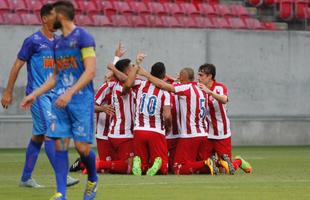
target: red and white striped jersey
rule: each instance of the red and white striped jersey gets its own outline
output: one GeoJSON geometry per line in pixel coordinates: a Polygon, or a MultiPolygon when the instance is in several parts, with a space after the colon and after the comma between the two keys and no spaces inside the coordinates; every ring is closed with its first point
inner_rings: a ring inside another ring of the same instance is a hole
{"type": "MultiPolygon", "coordinates": [[[[97,120],[96,121],[96,138],[101,139],[103,139],[107,140],[108,138],[109,129],[111,118],[112,117],[108,115],[104,112],[99,112],[101,113],[96,113],[97,120]]],[[[95,103],[98,105],[111,104],[111,100],[112,90],[114,86],[117,83],[114,81],[110,82],[105,82],[98,90],[95,96],[95,103]]]]}
{"type": "MultiPolygon", "coordinates": [[[[209,133],[208,138],[213,139],[223,139],[231,137],[230,122],[227,116],[226,106],[215,99],[212,95],[208,95],[208,110],[207,114],[209,133]]],[[[210,89],[218,94],[227,96],[228,93],[227,88],[224,84],[215,81],[210,89]]]]}
{"type": "Polygon", "coordinates": [[[179,101],[178,96],[172,93],[171,94],[171,106],[172,124],[171,131],[166,134],[166,139],[172,139],[179,138],[179,132],[180,134],[179,125],[180,127],[179,120],[179,101]]]}
{"type": "MultiPolygon", "coordinates": [[[[113,88],[112,93],[112,104],[115,110],[115,113],[113,117],[112,115],[112,120],[110,126],[110,131],[108,135],[108,137],[113,138],[133,138],[133,134],[132,133],[134,125],[135,103],[136,94],[133,89],[129,89],[131,90],[126,94],[122,94],[123,92],[123,87],[124,83],[118,81],[113,88]]],[[[141,84],[141,80],[136,80],[133,87],[137,87],[141,84]]]]}
{"type": "Polygon", "coordinates": [[[134,130],[142,130],[156,132],[165,135],[165,131],[163,119],[163,106],[170,106],[170,95],[168,92],[156,87],[151,82],[147,81],[143,81],[139,88],[137,92],[136,106],[135,125],[134,130]]]}
{"type": "Polygon", "coordinates": [[[180,118],[180,138],[189,138],[206,136],[208,135],[207,126],[206,116],[207,106],[207,94],[201,90],[198,86],[196,82],[191,82],[186,84],[178,84],[174,85],[176,94],[179,96],[180,118]]]}

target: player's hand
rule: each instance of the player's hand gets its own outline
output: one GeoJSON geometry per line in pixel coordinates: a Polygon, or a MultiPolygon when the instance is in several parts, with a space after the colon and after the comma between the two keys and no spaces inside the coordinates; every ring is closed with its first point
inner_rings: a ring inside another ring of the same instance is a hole
{"type": "Polygon", "coordinates": [[[145,77],[149,74],[148,73],[143,67],[140,67],[138,71],[138,74],[145,77]]]}
{"type": "Polygon", "coordinates": [[[3,107],[3,108],[7,109],[10,104],[11,106],[12,100],[12,92],[9,92],[5,90],[2,97],[1,102],[1,103],[3,107]]]}
{"type": "Polygon", "coordinates": [[[201,83],[199,83],[199,85],[200,89],[204,91],[208,94],[211,94],[212,92],[209,88],[205,87],[207,86],[201,83]]]}
{"type": "Polygon", "coordinates": [[[111,105],[102,105],[104,106],[100,106],[102,107],[102,111],[106,113],[108,115],[113,116],[115,113],[114,107],[111,105]]]}
{"type": "Polygon", "coordinates": [[[120,41],[118,47],[115,51],[115,56],[119,57],[120,58],[125,54],[127,50],[125,49],[124,48],[121,42],[120,41]]]}
{"type": "Polygon", "coordinates": [[[55,103],[55,106],[59,108],[64,108],[70,101],[72,97],[72,94],[67,91],[68,92],[66,92],[60,96],[58,98],[55,103]]]}
{"type": "Polygon", "coordinates": [[[139,65],[143,62],[144,59],[147,55],[143,53],[139,52],[136,56],[136,64],[139,65]]]}
{"type": "Polygon", "coordinates": [[[25,111],[29,109],[34,101],[36,100],[36,96],[32,93],[27,96],[25,97],[24,98],[20,104],[20,108],[25,111]]]}
{"type": "Polygon", "coordinates": [[[108,69],[112,71],[113,71],[114,68],[115,70],[115,65],[113,63],[109,62],[107,66],[108,69]]]}

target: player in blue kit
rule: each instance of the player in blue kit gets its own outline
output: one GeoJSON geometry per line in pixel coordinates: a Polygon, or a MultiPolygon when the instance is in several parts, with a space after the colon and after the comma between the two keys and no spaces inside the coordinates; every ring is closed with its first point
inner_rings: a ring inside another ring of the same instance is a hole
{"type": "MultiPolygon", "coordinates": [[[[6,108],[12,103],[13,90],[17,77],[22,66],[27,62],[27,70],[28,80],[26,90],[26,96],[39,87],[52,75],[54,68],[54,50],[53,52],[55,38],[53,25],[56,18],[56,14],[52,4],[46,4],[42,6],[40,14],[42,22],[42,28],[24,40],[22,47],[19,52],[16,60],[11,70],[7,86],[3,94],[1,102],[3,107],[6,108]]],[[[23,172],[20,183],[19,185],[23,187],[32,187],[37,188],[42,187],[32,178],[32,174],[42,145],[45,140],[45,150],[51,164],[54,169],[55,161],[55,142],[45,137],[49,123],[49,118],[51,114],[51,104],[52,92],[48,92],[35,100],[31,107],[31,111],[33,122],[33,135],[27,147],[26,154],[26,158],[23,172]]],[[[67,184],[72,185],[78,183],[78,179],[68,178],[67,184]]]]}
{"type": "Polygon", "coordinates": [[[56,151],[55,160],[56,162],[55,171],[57,186],[57,192],[50,200],[61,200],[66,199],[66,178],[68,171],[68,149],[70,138],[73,138],[76,149],[80,156],[83,163],[84,163],[88,173],[88,179],[84,195],[84,200],[94,199],[96,194],[98,179],[96,171],[95,158],[95,153],[91,150],[90,145],[93,142],[94,92],[92,80],[95,76],[96,68],[95,42],[92,36],[84,29],[75,26],[74,21],[74,6],[68,1],[59,1],[53,4],[56,14],[56,20],[54,24],[54,29],[61,29],[63,34],[55,43],[54,49],[56,66],[53,74],[47,82],[39,88],[24,98],[21,107],[27,110],[34,100],[39,96],[54,88],[55,92],[52,102],[52,106],[51,123],[48,129],[48,136],[55,139],[56,143],[56,151]]]}

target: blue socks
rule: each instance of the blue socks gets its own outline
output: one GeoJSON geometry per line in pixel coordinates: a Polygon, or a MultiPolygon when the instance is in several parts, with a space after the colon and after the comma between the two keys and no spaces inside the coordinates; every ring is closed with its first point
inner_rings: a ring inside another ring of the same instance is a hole
{"type": "Polygon", "coordinates": [[[49,160],[51,165],[52,165],[52,166],[55,171],[55,150],[56,152],[55,147],[55,141],[53,140],[45,140],[44,144],[45,148],[45,151],[47,156],[49,160]]]}
{"type": "Polygon", "coordinates": [[[88,174],[88,180],[92,182],[97,182],[98,179],[96,169],[96,156],[93,150],[90,151],[88,156],[81,156],[81,159],[85,166],[87,170],[88,174]]]}
{"type": "Polygon", "coordinates": [[[66,197],[66,186],[67,182],[68,166],[68,152],[67,150],[65,151],[56,151],[55,156],[55,172],[57,187],[57,192],[59,192],[64,196],[62,197],[66,197]]]}
{"type": "Polygon", "coordinates": [[[43,143],[40,143],[36,142],[31,139],[27,147],[26,152],[26,156],[25,163],[21,180],[25,182],[26,181],[30,178],[31,178],[32,173],[38,157],[42,144],[43,143]]]}

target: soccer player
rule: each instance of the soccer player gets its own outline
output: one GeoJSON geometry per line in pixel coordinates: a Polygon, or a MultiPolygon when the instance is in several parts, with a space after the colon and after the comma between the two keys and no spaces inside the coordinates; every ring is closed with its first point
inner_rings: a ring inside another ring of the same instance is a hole
{"type": "MultiPolygon", "coordinates": [[[[160,170],[161,174],[167,175],[168,171],[168,155],[167,144],[165,136],[165,133],[171,129],[171,117],[170,94],[167,92],[157,87],[149,81],[143,81],[137,91],[134,133],[134,144],[135,156],[133,162],[133,175],[140,175],[145,172],[150,176],[154,176],[160,170]],[[151,163],[152,167],[149,167],[151,163]]],[[[164,79],[166,76],[166,70],[164,64],[160,62],[156,62],[151,69],[151,74],[160,79],[164,79]]]]}
{"type": "MultiPolygon", "coordinates": [[[[42,85],[53,72],[55,66],[53,57],[54,55],[53,47],[56,35],[54,35],[55,30],[52,28],[56,17],[55,11],[52,4],[46,4],[41,7],[40,13],[42,24],[42,28],[24,40],[22,47],[19,52],[16,60],[11,70],[7,86],[3,94],[1,101],[3,107],[6,108],[12,103],[13,93],[14,86],[20,70],[27,61],[27,66],[28,80],[26,90],[26,96],[42,85]]],[[[32,131],[33,135],[26,149],[26,158],[23,172],[20,183],[20,187],[32,187],[37,188],[42,187],[31,177],[43,142],[45,143],[45,151],[53,168],[55,164],[55,146],[54,141],[46,137],[47,129],[50,120],[52,92],[49,92],[39,97],[38,97],[31,107],[31,113],[33,121],[33,129],[32,131]]],[[[68,176],[67,181],[68,186],[73,185],[79,182],[79,179],[74,179],[68,176]]]]}
{"type": "Polygon", "coordinates": [[[111,155],[112,158],[111,161],[101,161],[97,162],[97,170],[102,170],[100,169],[108,170],[115,173],[123,173],[127,174],[131,173],[132,161],[132,157],[134,156],[133,145],[133,136],[132,132],[133,126],[133,119],[135,104],[135,93],[133,92],[131,87],[139,84],[139,81],[135,81],[136,75],[138,69],[138,65],[143,61],[144,55],[139,53],[136,58],[136,65],[131,64],[131,59],[125,59],[119,60],[115,65],[109,65],[109,67],[115,74],[117,76],[118,73],[122,73],[128,76],[125,82],[122,80],[118,80],[111,88],[106,86],[106,90],[101,97],[103,99],[110,93],[112,96],[112,105],[115,110],[115,113],[112,117],[108,136],[108,140],[110,145],[111,155]]]}
{"type": "Polygon", "coordinates": [[[215,80],[216,73],[216,69],[214,65],[206,63],[199,67],[198,78],[200,88],[205,91],[208,95],[208,110],[207,115],[209,131],[207,146],[206,150],[208,155],[212,155],[216,153],[219,158],[218,164],[225,169],[227,173],[234,174],[239,167],[247,173],[252,173],[252,166],[241,157],[238,155],[232,163],[232,151],[231,138],[230,121],[227,115],[226,106],[228,99],[228,93],[226,85],[215,80]]]}
{"type": "Polygon", "coordinates": [[[201,90],[199,88],[196,82],[194,82],[194,71],[190,68],[185,68],[180,71],[180,84],[174,85],[169,84],[153,76],[142,68],[141,67],[138,73],[146,78],[156,86],[165,90],[175,93],[179,97],[180,111],[180,137],[177,146],[173,169],[175,174],[207,173],[207,172],[213,175],[214,164],[210,158],[207,158],[203,151],[207,142],[207,125],[205,119],[207,103],[207,94],[201,90]]]}
{"type": "Polygon", "coordinates": [[[57,193],[50,199],[55,200],[61,200],[66,199],[66,178],[68,171],[68,149],[70,138],[73,138],[75,147],[81,158],[88,172],[88,179],[84,195],[84,200],[94,199],[96,195],[98,180],[95,161],[96,155],[91,149],[90,145],[93,141],[93,128],[94,98],[94,93],[92,80],[95,76],[96,70],[95,42],[92,36],[85,30],[79,27],[76,27],[73,21],[75,13],[72,3],[68,1],[58,1],[53,4],[56,14],[56,20],[54,24],[54,29],[61,29],[63,35],[55,42],[54,55],[56,64],[54,73],[42,86],[26,96],[21,104],[22,109],[27,109],[36,99],[39,96],[54,88],[55,92],[52,102],[51,123],[49,127],[47,135],[55,140],[56,144],[55,163],[55,172],[57,187],[57,193]]]}

